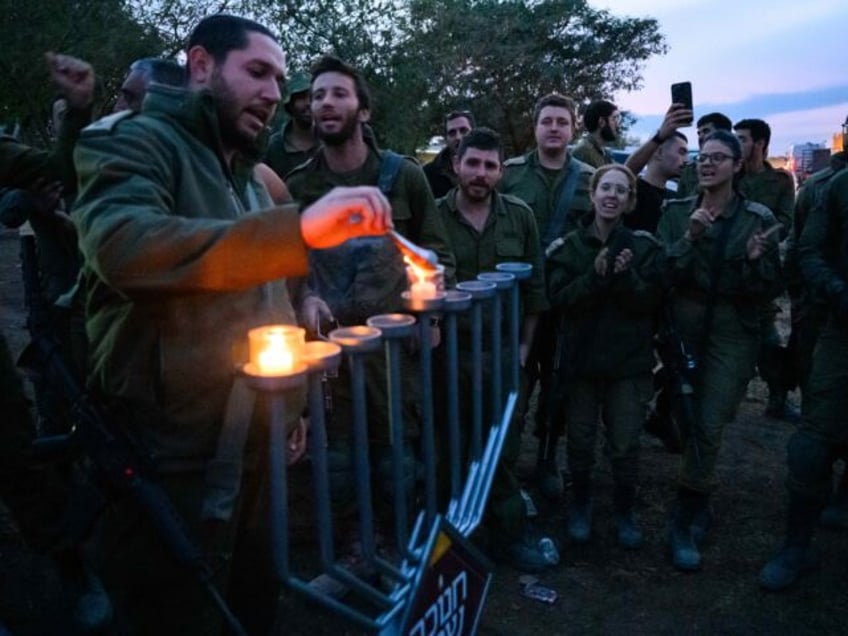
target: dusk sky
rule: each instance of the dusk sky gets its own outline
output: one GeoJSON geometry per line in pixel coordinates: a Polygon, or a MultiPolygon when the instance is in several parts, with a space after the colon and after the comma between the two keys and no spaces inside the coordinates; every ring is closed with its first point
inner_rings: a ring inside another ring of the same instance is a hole
{"type": "MultiPolygon", "coordinates": [[[[651,59],[644,68],[644,88],[638,92],[614,94],[613,99],[621,109],[631,111],[639,120],[630,133],[646,140],[656,129],[670,101],[669,86],[673,82],[692,81],[695,118],[711,111],[721,111],[733,121],[748,117],[765,119],[772,127],[771,155],[785,154],[792,143],[831,142],[832,133],[839,131],[848,114],[848,2],[841,0],[588,0],[592,6],[608,9],[616,15],[656,18],[669,46],[668,54],[651,59]]],[[[682,129],[695,148],[696,138],[694,128],[682,129]]]]}

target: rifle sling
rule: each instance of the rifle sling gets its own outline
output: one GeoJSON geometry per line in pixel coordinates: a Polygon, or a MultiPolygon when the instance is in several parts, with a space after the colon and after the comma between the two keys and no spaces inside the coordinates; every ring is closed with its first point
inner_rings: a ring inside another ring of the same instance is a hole
{"type": "Polygon", "coordinates": [[[543,250],[555,240],[562,235],[571,207],[574,195],[576,191],[578,176],[580,170],[572,157],[569,157],[564,167],[567,171],[554,212],[549,220],[543,241],[543,250]]]}

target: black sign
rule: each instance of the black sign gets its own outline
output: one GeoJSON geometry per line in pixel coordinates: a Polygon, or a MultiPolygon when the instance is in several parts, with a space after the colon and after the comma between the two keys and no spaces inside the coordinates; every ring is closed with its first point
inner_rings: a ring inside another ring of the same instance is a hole
{"type": "Polygon", "coordinates": [[[440,518],[436,521],[429,543],[429,555],[418,578],[414,598],[407,616],[403,633],[408,636],[458,636],[473,635],[476,631],[490,582],[492,566],[486,558],[463,537],[444,519],[440,518]]]}

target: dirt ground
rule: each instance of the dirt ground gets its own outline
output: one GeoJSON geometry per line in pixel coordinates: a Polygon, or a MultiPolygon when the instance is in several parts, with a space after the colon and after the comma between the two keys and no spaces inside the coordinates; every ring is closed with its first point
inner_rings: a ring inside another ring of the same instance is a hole
{"type": "MultiPolygon", "coordinates": [[[[845,586],[848,575],[848,535],[821,530],[815,540],[825,566],[805,577],[799,585],[781,595],[762,592],[756,584],[757,573],[781,541],[783,530],[785,448],[792,425],[764,418],[764,387],[755,379],[734,423],[727,428],[718,470],[720,484],[713,500],[717,521],[709,543],[703,551],[704,568],[700,573],[682,574],[672,569],[665,540],[666,513],[673,494],[678,457],[667,453],[657,441],[644,435],[638,508],[647,540],[641,551],[629,552],[616,547],[611,508],[611,478],[608,464],[602,459],[597,468],[594,537],[587,547],[562,546],[562,565],[540,576],[540,582],[558,592],[560,599],[550,606],[520,596],[519,573],[502,563],[497,566],[479,633],[484,636],[591,634],[839,634],[848,632],[848,595],[845,586]]],[[[0,620],[17,635],[46,633],[47,617],[66,611],[66,599],[47,559],[28,551],[0,505],[0,620]]],[[[5,230],[0,231],[0,328],[17,351],[26,340],[16,234],[5,230]]],[[[286,634],[335,634],[356,633],[339,622],[290,598],[284,601],[282,613],[288,616],[286,634]]],[[[541,510],[540,527],[559,539],[564,537],[564,502],[553,504],[534,497],[541,510]]],[[[527,477],[532,473],[536,439],[526,433],[521,467],[527,477]]]]}

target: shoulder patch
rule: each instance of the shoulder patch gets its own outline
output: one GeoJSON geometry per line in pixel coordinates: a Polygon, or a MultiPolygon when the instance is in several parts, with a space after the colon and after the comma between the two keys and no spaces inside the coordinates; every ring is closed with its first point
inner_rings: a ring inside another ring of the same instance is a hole
{"type": "Polygon", "coordinates": [[[99,119],[89,125],[83,129],[82,134],[99,133],[111,133],[117,124],[124,120],[134,116],[138,113],[130,110],[125,110],[105,116],[99,119]]]}
{"type": "Polygon", "coordinates": [[[548,258],[565,244],[566,240],[565,236],[562,236],[552,241],[545,250],[545,257],[548,258]]]}
{"type": "Polygon", "coordinates": [[[662,204],[662,208],[665,209],[675,207],[682,207],[680,206],[690,207],[697,198],[697,194],[693,194],[693,195],[685,197],[674,197],[665,199],[662,204]]]}
{"type": "Polygon", "coordinates": [[[648,240],[658,245],[661,242],[653,234],[645,230],[634,230],[632,233],[634,237],[636,237],[648,240]]]}
{"type": "Polygon", "coordinates": [[[524,155],[514,157],[510,158],[503,162],[504,167],[510,166],[525,165],[527,162],[527,157],[524,155]]]}
{"type": "Polygon", "coordinates": [[[745,209],[750,212],[764,219],[772,221],[776,220],[771,210],[766,206],[757,202],[749,200],[745,200],[745,209]]]}
{"type": "Polygon", "coordinates": [[[633,230],[633,236],[637,236],[643,238],[650,239],[656,243],[658,238],[646,230],[633,230]]]}
{"type": "Polygon", "coordinates": [[[525,208],[532,211],[529,205],[522,199],[514,195],[510,194],[499,193],[506,203],[517,206],[518,207],[525,208]]]}

